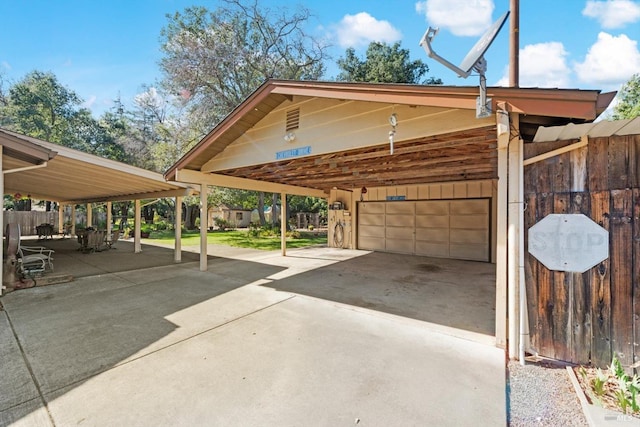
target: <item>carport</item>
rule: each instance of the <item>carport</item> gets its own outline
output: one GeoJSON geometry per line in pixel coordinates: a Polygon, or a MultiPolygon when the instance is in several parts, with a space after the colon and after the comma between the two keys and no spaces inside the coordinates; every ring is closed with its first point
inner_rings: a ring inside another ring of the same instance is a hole
{"type": "MultiPolygon", "coordinates": [[[[522,160],[523,144],[532,141],[538,127],[591,122],[609,105],[615,93],[602,94],[595,90],[487,88],[493,114],[483,118],[476,117],[477,87],[461,87],[268,80],[165,173],[165,179],[200,185],[201,205],[206,206],[207,186],[211,185],[279,193],[284,206],[287,194],[328,198],[329,205],[329,245],[347,249],[360,249],[444,259],[472,260],[495,264],[495,335],[497,347],[509,347],[510,355],[515,356],[520,339],[518,327],[520,286],[523,281],[522,160]]],[[[200,270],[207,270],[206,210],[201,210],[200,270]]],[[[287,255],[283,227],[282,254],[287,255]]],[[[281,223],[287,222],[284,208],[281,223]]]]}
{"type": "MultiPolygon", "coordinates": [[[[58,226],[59,231],[63,226],[62,206],[72,205],[72,212],[77,204],[86,204],[89,222],[92,210],[91,203],[107,202],[107,232],[111,232],[111,203],[115,201],[134,200],[136,214],[133,251],[137,253],[141,251],[140,234],[140,220],[141,200],[155,198],[176,197],[176,218],[181,219],[181,197],[193,194],[192,188],[184,184],[164,181],[163,175],[115,161],[103,158],[66,147],[29,137],[0,128],[0,148],[2,152],[0,187],[4,194],[24,194],[32,198],[56,202],[60,203],[58,226]]],[[[177,235],[174,257],[176,262],[181,260],[179,232],[177,235]]],[[[0,224],[3,223],[3,208],[0,212],[0,224]]],[[[75,225],[71,234],[75,234],[75,225]]]]}

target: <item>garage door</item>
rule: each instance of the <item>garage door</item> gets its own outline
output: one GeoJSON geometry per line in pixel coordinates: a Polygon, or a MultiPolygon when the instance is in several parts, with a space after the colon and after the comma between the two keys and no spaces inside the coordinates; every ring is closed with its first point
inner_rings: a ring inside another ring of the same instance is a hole
{"type": "Polygon", "coordinates": [[[489,199],[462,199],[456,200],[405,201],[382,202],[362,202],[358,204],[358,248],[360,249],[457,259],[485,261],[490,261],[490,250],[489,227],[490,222],[489,199]]]}

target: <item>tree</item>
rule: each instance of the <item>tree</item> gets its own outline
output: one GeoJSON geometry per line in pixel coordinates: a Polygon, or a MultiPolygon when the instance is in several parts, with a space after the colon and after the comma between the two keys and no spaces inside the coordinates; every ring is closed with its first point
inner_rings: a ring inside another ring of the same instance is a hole
{"type": "MultiPolygon", "coordinates": [[[[326,46],[306,34],[303,29],[311,16],[306,8],[299,8],[292,12],[285,8],[270,9],[260,7],[257,0],[223,0],[225,5],[212,12],[203,7],[191,7],[167,17],[169,23],[161,30],[163,57],[160,64],[164,76],[163,87],[183,105],[187,113],[186,126],[191,129],[187,142],[182,144],[182,154],[226,116],[267,79],[272,78],[299,80],[318,80],[324,73],[324,62],[327,58],[326,46]]],[[[177,126],[166,130],[175,131],[173,141],[177,141],[186,134],[177,126]]],[[[170,146],[157,145],[158,150],[170,151],[170,146]]],[[[192,216],[188,215],[184,225],[189,225],[192,216]]]]}
{"type": "Polygon", "coordinates": [[[95,120],[88,109],[81,107],[82,100],[76,93],[62,85],[52,73],[33,71],[11,87],[0,105],[0,126],[30,136],[90,153],[122,161],[125,157],[122,147],[118,145],[109,127],[95,120]]]}
{"type": "Polygon", "coordinates": [[[161,31],[163,56],[160,65],[165,77],[163,83],[170,93],[180,97],[188,104],[191,125],[199,128],[203,135],[229,113],[268,78],[303,80],[312,80],[320,78],[324,72],[323,61],[327,58],[326,47],[306,34],[303,29],[310,16],[308,9],[300,8],[290,14],[286,8],[270,9],[260,9],[258,1],[224,0],[227,5],[212,12],[203,7],[190,7],[169,17],[169,23],[161,31]]]}
{"type": "Polygon", "coordinates": [[[631,119],[640,116],[640,74],[634,74],[631,78],[622,88],[618,95],[619,102],[615,105],[612,117],[613,120],[631,119]]]}
{"type": "Polygon", "coordinates": [[[425,81],[421,81],[422,77],[428,72],[429,67],[420,60],[410,61],[409,50],[400,48],[400,43],[396,42],[392,46],[379,42],[371,42],[366,51],[366,59],[362,60],[356,56],[355,48],[348,48],[343,58],[338,59],[337,64],[342,71],[337,77],[337,81],[360,82],[393,83],[430,84],[442,84],[442,80],[431,77],[425,81]]]}

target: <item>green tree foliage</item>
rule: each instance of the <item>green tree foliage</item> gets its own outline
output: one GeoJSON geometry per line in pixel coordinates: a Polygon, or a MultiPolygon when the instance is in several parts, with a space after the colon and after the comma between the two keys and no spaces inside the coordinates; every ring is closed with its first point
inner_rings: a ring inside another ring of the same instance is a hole
{"type": "Polygon", "coordinates": [[[52,73],[34,71],[27,74],[22,80],[11,86],[0,104],[0,126],[23,134],[100,156],[122,161],[126,159],[124,151],[118,143],[112,130],[107,123],[99,122],[93,118],[89,110],[81,107],[82,101],[76,93],[62,85],[52,73]]]}
{"type": "Polygon", "coordinates": [[[195,126],[204,134],[229,113],[268,78],[311,80],[320,78],[324,71],[323,62],[327,56],[325,46],[305,34],[303,28],[310,16],[308,10],[300,7],[291,14],[286,8],[268,9],[259,7],[258,1],[224,0],[225,5],[212,12],[203,7],[190,7],[167,18],[169,22],[161,31],[163,57],[160,63],[164,76],[164,86],[173,94],[182,98],[183,102],[188,105],[191,126],[195,126]]]}
{"type": "Polygon", "coordinates": [[[368,47],[365,60],[358,58],[353,48],[347,48],[345,56],[338,59],[337,64],[342,71],[337,77],[338,81],[357,82],[390,83],[433,84],[442,84],[442,80],[431,77],[423,82],[422,77],[429,71],[428,66],[420,60],[410,61],[409,50],[400,48],[399,41],[391,45],[379,42],[372,42],[368,47]]]}
{"type": "Polygon", "coordinates": [[[640,116],[640,74],[634,74],[631,78],[622,88],[618,95],[618,102],[614,108],[614,111],[612,117],[613,120],[630,119],[640,116]]]}

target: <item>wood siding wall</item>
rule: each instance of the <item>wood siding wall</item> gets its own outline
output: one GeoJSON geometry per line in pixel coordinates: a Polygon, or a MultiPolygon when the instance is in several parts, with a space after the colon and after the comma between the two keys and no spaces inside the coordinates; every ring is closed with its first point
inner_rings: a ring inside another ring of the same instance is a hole
{"type": "MultiPolygon", "coordinates": [[[[615,353],[627,367],[640,359],[640,350],[637,346],[640,329],[640,283],[638,279],[640,271],[640,171],[640,135],[590,139],[587,146],[525,167],[524,174],[525,204],[525,230],[552,213],[582,213],[609,231],[609,258],[584,273],[570,273],[550,271],[525,251],[525,268],[531,347],[543,356],[575,363],[607,366],[615,353]]],[[[525,159],[567,145],[577,141],[560,141],[552,143],[525,144],[525,159]]],[[[528,244],[525,233],[525,250],[528,244]]]]}

